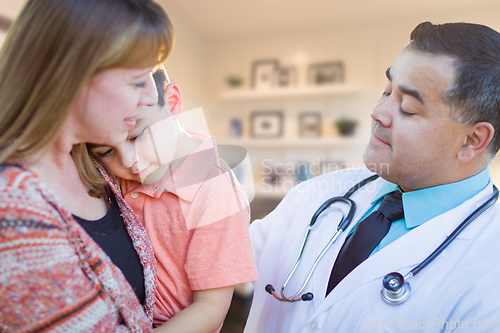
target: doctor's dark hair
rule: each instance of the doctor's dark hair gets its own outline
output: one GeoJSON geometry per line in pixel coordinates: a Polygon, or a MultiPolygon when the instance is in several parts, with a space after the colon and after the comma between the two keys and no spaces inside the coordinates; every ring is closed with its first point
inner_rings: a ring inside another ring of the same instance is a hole
{"type": "Polygon", "coordinates": [[[422,22],[411,32],[409,50],[436,55],[445,55],[456,59],[454,64],[456,71],[455,81],[447,90],[444,96],[444,101],[452,108],[452,120],[471,125],[483,121],[491,123],[495,130],[493,138],[489,145],[488,149],[493,157],[500,148],[500,35],[497,31],[482,25],[466,23],[450,23],[435,25],[429,22],[422,22]]]}

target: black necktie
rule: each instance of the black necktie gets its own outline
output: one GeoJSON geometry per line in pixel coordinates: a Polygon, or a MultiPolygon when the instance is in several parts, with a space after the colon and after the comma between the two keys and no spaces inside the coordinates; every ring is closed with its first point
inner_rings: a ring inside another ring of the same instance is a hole
{"type": "Polygon", "coordinates": [[[364,220],[357,225],[354,231],[346,240],[340,251],[332,270],[326,293],[327,296],[339,282],[356,267],[362,262],[368,258],[371,253],[389,231],[392,222],[402,219],[404,216],[402,201],[402,193],[399,191],[394,191],[385,196],[379,208],[373,212],[364,220]]]}

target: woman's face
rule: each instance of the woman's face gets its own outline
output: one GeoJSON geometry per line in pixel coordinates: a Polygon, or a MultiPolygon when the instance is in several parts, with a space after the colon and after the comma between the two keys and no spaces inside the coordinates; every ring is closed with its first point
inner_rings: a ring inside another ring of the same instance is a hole
{"type": "Polygon", "coordinates": [[[75,133],[78,142],[87,142],[114,146],[126,140],[128,131],[133,128],[140,113],[140,106],[154,106],[157,102],[157,91],[152,76],[153,68],[143,69],[128,69],[118,68],[104,71],[92,77],[79,94],[70,116],[75,133]]]}

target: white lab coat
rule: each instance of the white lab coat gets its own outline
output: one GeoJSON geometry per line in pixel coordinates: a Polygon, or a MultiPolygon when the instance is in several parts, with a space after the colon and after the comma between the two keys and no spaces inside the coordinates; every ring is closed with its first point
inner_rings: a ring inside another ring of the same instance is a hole
{"type": "MultiPolygon", "coordinates": [[[[409,280],[411,287],[411,297],[402,305],[390,305],[381,299],[380,293],[383,277],[388,273],[397,271],[404,275],[430,255],[467,216],[489,198],[493,192],[491,183],[479,193],[459,206],[427,222],[401,237],[370,257],[356,268],[325,298],[326,288],[335,259],[349,231],[370,207],[370,204],[385,180],[380,178],[361,189],[351,197],[357,206],[353,222],[322,259],[303,292],[313,292],[315,298],[310,302],[282,303],[264,291],[266,284],[271,283],[278,294],[298,255],[308,225],[313,214],[320,205],[330,197],[341,196],[353,185],[372,174],[366,170],[345,170],[320,176],[296,186],[283,200],[277,208],[265,218],[252,224],[251,233],[261,280],[255,282],[255,293],[245,333],[346,332],[391,332],[412,331],[439,332],[475,330],[483,332],[500,330],[500,209],[497,203],[471,223],[447,249],[417,275],[409,280]]],[[[331,209],[327,210],[317,222],[312,231],[299,267],[284,293],[289,296],[297,292],[302,284],[312,264],[333,234],[343,211],[347,215],[347,207],[336,204],[331,209]]]]}

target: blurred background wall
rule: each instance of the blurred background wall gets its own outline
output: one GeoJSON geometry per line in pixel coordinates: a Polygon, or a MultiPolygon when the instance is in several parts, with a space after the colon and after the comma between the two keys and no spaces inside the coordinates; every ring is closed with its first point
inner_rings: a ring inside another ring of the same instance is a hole
{"type": "MultiPolygon", "coordinates": [[[[483,24],[500,31],[500,2],[496,0],[423,0],[419,1],[395,0],[311,0],[307,2],[296,0],[157,0],[165,7],[176,27],[176,43],[172,54],[165,64],[171,80],[179,84],[183,94],[185,112],[202,106],[209,133],[214,135],[219,144],[243,146],[247,149],[255,188],[255,198],[252,203],[252,218],[264,217],[296,183],[318,174],[343,168],[362,167],[361,156],[370,134],[370,112],[373,104],[381,95],[386,83],[385,71],[393,62],[400,51],[409,41],[409,34],[417,24],[424,21],[439,23],[462,21],[483,24]],[[356,124],[353,132],[343,136],[342,131],[348,129],[349,122],[356,124]]],[[[0,0],[0,43],[4,39],[6,30],[23,5],[24,0],[0,0]]],[[[233,307],[223,332],[240,332],[245,319],[248,302],[235,299],[242,302],[236,311],[233,307]]],[[[495,183],[500,184],[500,157],[491,165],[491,174],[495,183]]],[[[248,169],[241,169],[239,176],[248,178],[248,169]]]]}
{"type": "MultiPolygon", "coordinates": [[[[418,23],[425,21],[436,23],[463,21],[484,24],[500,31],[500,3],[496,0],[424,0],[419,2],[387,0],[383,1],[361,0],[347,2],[338,0],[313,0],[306,2],[295,0],[257,0],[253,1],[231,0],[157,0],[165,7],[176,27],[176,45],[165,65],[172,81],[178,83],[183,93],[185,112],[202,106],[209,132],[216,137],[218,144],[244,146],[248,151],[255,190],[253,218],[263,217],[298,182],[321,173],[348,167],[362,167],[361,155],[369,137],[371,108],[382,92],[386,82],[385,71],[409,40],[409,34],[418,23]],[[348,122],[356,123],[353,134],[346,136],[341,135],[342,128],[334,124],[341,119],[346,127],[348,122]]],[[[26,0],[0,0],[0,43],[4,37],[9,24],[19,12],[26,0]]],[[[500,163],[498,158],[492,165],[491,172],[495,182],[500,183],[500,163]]],[[[239,176],[248,176],[243,169],[239,176]]]]}
{"type": "MultiPolygon", "coordinates": [[[[219,144],[241,145],[248,149],[257,194],[252,204],[253,219],[266,215],[295,183],[322,172],[348,167],[362,167],[361,156],[369,137],[371,108],[382,92],[386,83],[385,71],[393,62],[400,51],[409,41],[409,34],[417,24],[424,21],[439,23],[462,21],[483,24],[500,31],[500,1],[380,1],[362,0],[354,1],[314,0],[307,2],[295,0],[265,0],[250,1],[216,0],[208,2],[197,0],[161,0],[177,27],[176,47],[166,65],[172,80],[180,84],[186,103],[185,110],[203,106],[211,134],[215,136],[219,144]],[[260,82],[261,89],[256,89],[254,64],[263,60],[276,60],[279,68],[285,70],[285,81],[266,89],[268,84],[260,82]],[[341,62],[343,66],[343,79],[328,81],[329,69],[325,68],[326,82],[314,82],[314,64],[341,62]],[[353,120],[358,123],[353,136],[343,137],[333,122],[341,119],[353,120]],[[319,135],[315,138],[314,116],[310,114],[320,114],[319,135]],[[293,67],[290,82],[286,81],[286,70],[293,67]],[[309,133],[301,133],[301,126],[309,126],[309,133]],[[301,124],[301,117],[305,117],[306,124],[301,124]]],[[[496,183],[500,183],[500,163],[498,157],[490,171],[496,183]]]]}

